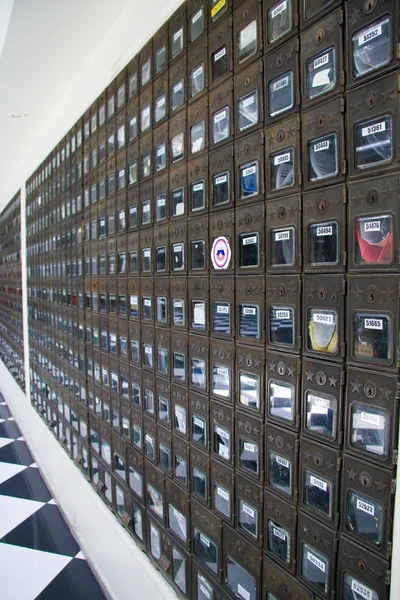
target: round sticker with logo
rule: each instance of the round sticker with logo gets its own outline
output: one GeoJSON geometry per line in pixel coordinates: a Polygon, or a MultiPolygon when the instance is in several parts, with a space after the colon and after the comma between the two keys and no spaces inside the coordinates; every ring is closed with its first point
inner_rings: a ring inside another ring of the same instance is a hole
{"type": "Polygon", "coordinates": [[[214,268],[219,270],[223,269],[227,269],[230,263],[231,259],[231,250],[229,242],[227,238],[223,236],[218,236],[214,241],[212,247],[211,254],[211,258],[214,268]]]}

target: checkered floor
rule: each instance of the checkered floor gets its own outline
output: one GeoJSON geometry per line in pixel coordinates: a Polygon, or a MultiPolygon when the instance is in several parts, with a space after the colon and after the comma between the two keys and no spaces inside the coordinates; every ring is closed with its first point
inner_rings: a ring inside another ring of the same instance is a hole
{"type": "Polygon", "coordinates": [[[2,600],[105,600],[105,597],[41,475],[13,418],[1,394],[0,395],[0,596],[2,600]]]}

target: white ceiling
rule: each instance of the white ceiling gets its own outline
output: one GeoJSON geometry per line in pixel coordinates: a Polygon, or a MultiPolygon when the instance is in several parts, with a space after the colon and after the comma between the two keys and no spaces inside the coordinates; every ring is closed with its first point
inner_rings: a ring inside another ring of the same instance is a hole
{"type": "Polygon", "coordinates": [[[29,176],[101,91],[118,71],[173,11],[180,2],[176,0],[152,0],[151,14],[142,0],[41,0],[0,0],[0,210],[11,199],[25,177],[29,176]],[[119,39],[118,31],[127,26],[126,19],[130,19],[129,28],[130,35],[119,39]],[[24,112],[28,117],[16,119],[7,115],[11,112],[24,112]],[[74,109],[70,115],[70,104],[65,105],[65,100],[72,96],[73,89],[74,109]],[[99,70],[94,63],[94,56],[101,60],[105,68],[99,70]],[[93,84],[88,88],[87,84],[92,76],[93,84]],[[39,139],[47,140],[40,145],[36,144],[39,139]],[[131,54],[126,55],[129,45],[132,50],[131,54]]]}

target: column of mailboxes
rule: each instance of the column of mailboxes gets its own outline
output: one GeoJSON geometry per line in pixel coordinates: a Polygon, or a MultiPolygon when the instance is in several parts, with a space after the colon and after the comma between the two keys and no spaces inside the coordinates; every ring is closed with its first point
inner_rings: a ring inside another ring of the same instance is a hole
{"type": "MultiPolygon", "coordinates": [[[[302,598],[320,597],[385,598],[388,564],[396,439],[398,271],[396,146],[398,9],[394,3],[318,1],[210,2],[191,1],[180,8],[102,94],[51,156],[52,173],[41,167],[31,183],[33,201],[51,192],[34,215],[53,213],[53,288],[49,291],[49,260],[44,254],[30,325],[41,334],[37,351],[42,410],[106,501],[179,591],[194,598],[302,598]],[[84,281],[63,271],[71,222],[84,217],[84,244],[75,245],[84,263],[84,281]],[[57,329],[58,367],[44,352],[57,329]],[[67,437],[79,421],[78,453],[67,437]],[[87,369],[87,391],[77,372],[76,364],[87,369]],[[72,174],[63,194],[63,172],[72,174]]],[[[43,242],[33,261],[47,251],[43,242]]],[[[35,239],[47,238],[42,227],[35,239]]]]}
{"type": "Polygon", "coordinates": [[[28,308],[31,396],[32,402],[77,464],[88,474],[89,452],[87,413],[84,306],[83,283],[82,207],[82,159],[81,154],[82,132],[79,123],[47,158],[27,183],[26,194],[28,308]]]}
{"type": "Polygon", "coordinates": [[[2,212],[0,216],[0,358],[18,383],[24,390],[25,382],[23,347],[22,316],[22,286],[20,262],[21,243],[20,198],[18,193],[10,202],[2,212]]]}

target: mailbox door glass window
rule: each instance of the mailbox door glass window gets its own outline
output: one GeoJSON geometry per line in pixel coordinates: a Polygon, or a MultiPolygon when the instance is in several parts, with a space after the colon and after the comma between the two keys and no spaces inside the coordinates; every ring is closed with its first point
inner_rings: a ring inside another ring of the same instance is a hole
{"type": "Polygon", "coordinates": [[[344,598],[348,598],[356,600],[379,600],[380,596],[374,589],[367,585],[362,581],[356,578],[352,575],[346,572],[344,575],[343,584],[343,588],[344,598]]]}
{"type": "Polygon", "coordinates": [[[238,130],[243,131],[253,126],[257,125],[259,118],[259,114],[258,91],[254,89],[254,91],[240,98],[238,102],[238,130]]]}
{"type": "Polygon", "coordinates": [[[270,117],[275,117],[293,108],[294,104],[294,79],[292,71],[289,71],[270,81],[268,88],[269,92],[268,99],[268,109],[270,117]]]}
{"type": "Polygon", "coordinates": [[[384,116],[371,120],[365,121],[355,126],[354,131],[355,145],[355,155],[354,159],[356,168],[361,170],[390,162],[393,157],[393,141],[392,116],[384,116]]]}
{"type": "Polygon", "coordinates": [[[213,139],[213,143],[216,144],[222,142],[230,136],[230,109],[228,105],[222,109],[214,113],[212,117],[213,139]]]}
{"type": "Polygon", "coordinates": [[[229,203],[230,199],[230,175],[229,171],[226,171],[213,176],[213,189],[214,193],[213,197],[214,205],[217,206],[229,203]]]}
{"type": "Polygon", "coordinates": [[[193,493],[200,497],[201,499],[206,500],[207,498],[207,478],[205,474],[198,468],[194,467],[192,473],[193,478],[192,483],[193,489],[193,493]]]}
{"type": "Polygon", "coordinates": [[[183,484],[186,488],[188,483],[187,461],[182,457],[176,454],[174,464],[175,478],[183,484]]]}
{"type": "Polygon", "coordinates": [[[229,69],[228,48],[226,44],[212,54],[211,66],[212,72],[212,81],[214,82],[225,75],[229,69]]]}
{"type": "Polygon", "coordinates": [[[191,15],[190,22],[190,41],[193,42],[203,33],[205,26],[205,10],[203,4],[195,13],[191,15]]]}
{"type": "Polygon", "coordinates": [[[326,136],[312,140],[308,144],[308,155],[309,161],[308,178],[311,182],[323,180],[327,178],[336,176],[338,173],[338,142],[336,133],[333,133],[326,136]]]}
{"type": "Polygon", "coordinates": [[[306,391],[306,429],[312,434],[317,434],[332,440],[336,438],[337,409],[337,399],[330,396],[325,396],[314,392],[306,391]]]}
{"type": "Polygon", "coordinates": [[[192,437],[193,441],[201,445],[202,446],[206,447],[207,443],[207,435],[206,422],[204,418],[196,414],[192,414],[192,437]]]}
{"type": "Polygon", "coordinates": [[[292,27],[292,0],[280,0],[276,3],[268,10],[267,16],[268,42],[271,44],[276,42],[281,38],[288,33],[292,27]]]}
{"type": "Polygon", "coordinates": [[[185,302],[183,298],[173,298],[172,305],[172,321],[175,326],[185,326],[185,302]]]}
{"type": "Polygon", "coordinates": [[[171,141],[172,161],[174,163],[184,158],[184,132],[181,132],[174,136],[171,141]]]}
{"type": "Polygon", "coordinates": [[[194,154],[201,151],[205,148],[205,122],[204,120],[192,126],[190,130],[190,134],[191,154],[194,154]]]}
{"type": "Polygon", "coordinates": [[[286,266],[290,266],[294,265],[295,259],[295,230],[292,226],[288,228],[279,230],[275,229],[271,230],[271,265],[275,267],[286,266]]]}
{"type": "Polygon", "coordinates": [[[327,557],[308,544],[303,542],[301,546],[302,555],[301,560],[301,571],[302,575],[309,583],[313,587],[317,589],[321,593],[326,595],[329,591],[329,579],[330,575],[329,568],[329,561],[327,557]]]}
{"type": "Polygon", "coordinates": [[[168,376],[169,369],[168,354],[168,349],[159,347],[157,349],[157,370],[161,373],[168,376]]]}
{"type": "Polygon", "coordinates": [[[271,487],[281,492],[290,497],[292,496],[293,478],[293,469],[292,462],[286,458],[273,452],[268,452],[268,482],[271,487]]]}
{"type": "Polygon", "coordinates": [[[157,123],[161,121],[166,117],[167,105],[166,97],[166,93],[165,92],[159,96],[155,101],[155,122],[157,123]]]}
{"type": "Polygon", "coordinates": [[[332,500],[333,496],[332,483],[327,479],[313,473],[306,469],[304,472],[304,502],[305,504],[319,513],[328,517],[332,517],[332,500]]]}
{"type": "Polygon", "coordinates": [[[333,310],[308,309],[308,328],[307,345],[309,350],[324,353],[336,354],[338,350],[338,319],[337,312],[333,310]]]}
{"type": "Polygon", "coordinates": [[[242,268],[250,267],[255,267],[259,266],[260,262],[260,247],[259,232],[253,233],[239,234],[239,266],[242,268]]]}
{"type": "Polygon", "coordinates": [[[175,583],[184,594],[186,594],[186,561],[182,554],[181,554],[174,545],[172,549],[173,569],[173,579],[175,583]]]}
{"type": "Polygon", "coordinates": [[[164,272],[166,269],[166,248],[165,246],[161,246],[156,248],[156,271],[159,272],[164,272]]]}
{"type": "Polygon", "coordinates": [[[218,571],[218,550],[217,546],[209,537],[204,534],[196,527],[194,527],[194,536],[193,545],[194,553],[200,561],[204,563],[209,569],[215,573],[219,572],[218,571]]]}
{"type": "Polygon", "coordinates": [[[239,463],[240,467],[254,474],[259,475],[259,445],[255,443],[255,442],[239,436],[239,463]]]}
{"type": "Polygon", "coordinates": [[[218,511],[224,515],[229,518],[231,517],[231,496],[230,491],[218,484],[214,484],[214,508],[218,511]]]}
{"type": "Polygon", "coordinates": [[[214,424],[214,452],[224,459],[229,461],[231,457],[231,435],[229,430],[223,427],[214,424]]]}
{"type": "Polygon", "coordinates": [[[309,255],[308,259],[310,265],[329,264],[337,264],[339,257],[339,224],[335,221],[327,221],[329,222],[318,223],[309,225],[309,230],[308,234],[309,240],[309,255]]]}
{"type": "Polygon", "coordinates": [[[310,19],[319,13],[331,4],[332,4],[334,0],[304,0],[304,13],[306,20],[310,19]]]}
{"type": "Polygon", "coordinates": [[[137,183],[138,179],[138,174],[137,161],[134,161],[129,164],[129,185],[131,185],[137,183]]]}
{"type": "Polygon", "coordinates": [[[206,369],[206,364],[204,360],[197,358],[192,357],[191,362],[191,382],[192,386],[198,387],[200,389],[206,389],[207,382],[206,369]]]}
{"type": "Polygon", "coordinates": [[[278,381],[270,380],[268,388],[268,409],[270,416],[284,421],[288,423],[293,423],[295,415],[295,391],[294,386],[284,383],[278,381]]]}
{"type": "Polygon", "coordinates": [[[387,412],[382,408],[374,407],[357,403],[353,403],[351,409],[351,419],[350,444],[355,449],[363,452],[367,455],[384,457],[388,455],[388,450],[390,426],[390,418],[387,412]]]}
{"type": "Polygon", "coordinates": [[[183,50],[184,46],[184,33],[183,26],[173,33],[172,38],[172,46],[171,50],[172,54],[172,58],[174,58],[183,50]]]}
{"type": "Polygon", "coordinates": [[[200,240],[191,242],[191,270],[204,270],[206,265],[205,264],[206,260],[205,251],[205,240],[200,240]]]}
{"type": "Polygon", "coordinates": [[[392,58],[391,17],[388,15],[383,18],[355,32],[352,37],[352,62],[353,76],[357,78],[382,68],[390,62],[392,58]]]}
{"type": "Polygon", "coordinates": [[[212,322],[213,332],[228,335],[230,335],[231,331],[231,306],[229,302],[214,301],[212,307],[213,314],[212,315],[212,322]]]}
{"type": "Polygon", "coordinates": [[[208,581],[199,573],[197,573],[197,600],[214,600],[214,593],[213,589],[208,581]]]}
{"type": "Polygon", "coordinates": [[[150,551],[153,557],[157,560],[161,557],[161,538],[159,529],[150,522],[150,551]]]}
{"type": "Polygon", "coordinates": [[[260,411],[260,380],[259,376],[251,373],[243,372],[239,372],[239,401],[241,405],[254,409],[256,411],[260,411]]]}
{"type": "Polygon", "coordinates": [[[148,499],[147,504],[149,507],[158,517],[163,518],[164,513],[163,504],[163,497],[161,493],[148,483],[147,485],[147,495],[148,499]]]}
{"type": "Polygon", "coordinates": [[[133,521],[134,531],[137,536],[140,540],[143,540],[143,517],[142,512],[140,508],[134,505],[133,510],[133,521]]]}
{"type": "Polygon", "coordinates": [[[378,548],[382,545],[384,522],[384,509],[380,502],[364,496],[356,492],[349,491],[347,495],[345,521],[347,530],[363,541],[373,545],[378,548]]]}
{"type": "Polygon", "coordinates": [[[294,184],[294,147],[290,147],[277,153],[271,154],[270,159],[270,176],[271,188],[274,190],[278,190],[290,187],[294,184]]]}
{"type": "Polygon", "coordinates": [[[155,168],[157,173],[165,169],[167,165],[167,150],[166,143],[163,143],[155,148],[155,168]]]}
{"type": "Polygon", "coordinates": [[[158,222],[166,219],[167,215],[167,209],[166,194],[163,194],[156,196],[156,221],[158,222]]]}
{"type": "Polygon", "coordinates": [[[172,271],[180,271],[184,270],[185,266],[184,257],[184,244],[182,243],[172,244],[172,271]]]}
{"type": "Polygon", "coordinates": [[[269,519],[267,526],[267,544],[268,550],[286,564],[290,564],[291,544],[291,535],[288,530],[269,519]]]}
{"type": "Polygon", "coordinates": [[[241,200],[244,200],[250,198],[259,194],[259,165],[257,160],[239,167],[239,196],[241,200]]]}
{"type": "Polygon", "coordinates": [[[358,359],[370,361],[377,363],[390,363],[393,357],[392,324],[392,318],[386,314],[355,312],[353,318],[353,335],[354,357],[358,359]]]}
{"type": "Polygon", "coordinates": [[[198,180],[190,184],[190,207],[193,212],[201,210],[205,208],[205,180],[198,180]]]}
{"type": "Polygon", "coordinates": [[[168,521],[170,529],[186,544],[187,538],[187,520],[181,512],[176,509],[172,504],[168,504],[168,521]]]}
{"type": "Polygon", "coordinates": [[[212,380],[212,392],[218,396],[225,398],[230,398],[231,394],[231,371],[229,367],[223,365],[219,365],[214,363],[213,365],[212,380]]]}
{"type": "Polygon", "coordinates": [[[158,399],[158,417],[159,421],[165,423],[169,423],[170,421],[170,415],[169,400],[166,398],[159,396],[158,399]]]}
{"type": "Polygon", "coordinates": [[[206,326],[206,305],[205,301],[201,300],[192,300],[191,305],[191,324],[192,328],[201,330],[205,330],[206,326]]]}
{"type": "Polygon", "coordinates": [[[259,305],[253,304],[240,304],[239,309],[239,337],[244,338],[258,340],[260,339],[261,332],[260,331],[260,316],[259,305]]]}
{"type": "Polygon", "coordinates": [[[294,346],[295,340],[295,323],[294,308],[289,306],[288,307],[282,306],[271,306],[270,311],[270,329],[269,334],[271,343],[290,346],[290,347],[294,346]]]}
{"type": "Polygon", "coordinates": [[[184,215],[185,211],[185,200],[184,187],[173,189],[172,194],[172,217],[184,215]]]}
{"type": "Polygon", "coordinates": [[[257,539],[258,535],[258,512],[254,506],[240,498],[239,501],[239,527],[255,538],[257,539]]]}
{"type": "Polygon", "coordinates": [[[247,60],[257,52],[257,22],[258,21],[254,20],[241,30],[238,34],[238,54],[239,64],[247,60]]]}
{"type": "Polygon", "coordinates": [[[180,433],[186,436],[187,432],[187,424],[186,407],[179,405],[174,405],[174,428],[180,433]]]}
{"type": "Polygon", "coordinates": [[[383,215],[359,218],[355,219],[354,224],[354,238],[355,242],[354,255],[354,262],[357,264],[370,264],[379,265],[392,264],[394,259],[395,252],[394,247],[394,228],[392,215],[385,214],[383,215]]]}
{"type": "Polygon", "coordinates": [[[248,600],[256,600],[257,596],[257,588],[256,579],[245,569],[231,557],[227,554],[226,565],[226,584],[234,593],[236,597],[242,598],[248,600]]]}
{"type": "Polygon", "coordinates": [[[172,87],[171,100],[171,106],[173,112],[183,105],[184,101],[184,79],[180,79],[179,81],[175,83],[172,87]]]}
{"type": "Polygon", "coordinates": [[[203,91],[205,87],[205,74],[204,63],[202,62],[193,69],[190,73],[190,95],[192,98],[203,91]]]}
{"type": "Polygon", "coordinates": [[[306,94],[308,99],[313,99],[329,92],[335,87],[337,81],[336,64],[336,53],[335,48],[331,47],[310,58],[306,64],[306,94]]]}
{"type": "Polygon", "coordinates": [[[156,306],[157,304],[157,315],[156,317],[158,322],[162,323],[166,323],[168,318],[167,307],[168,306],[167,299],[166,297],[157,297],[156,306]]]}

